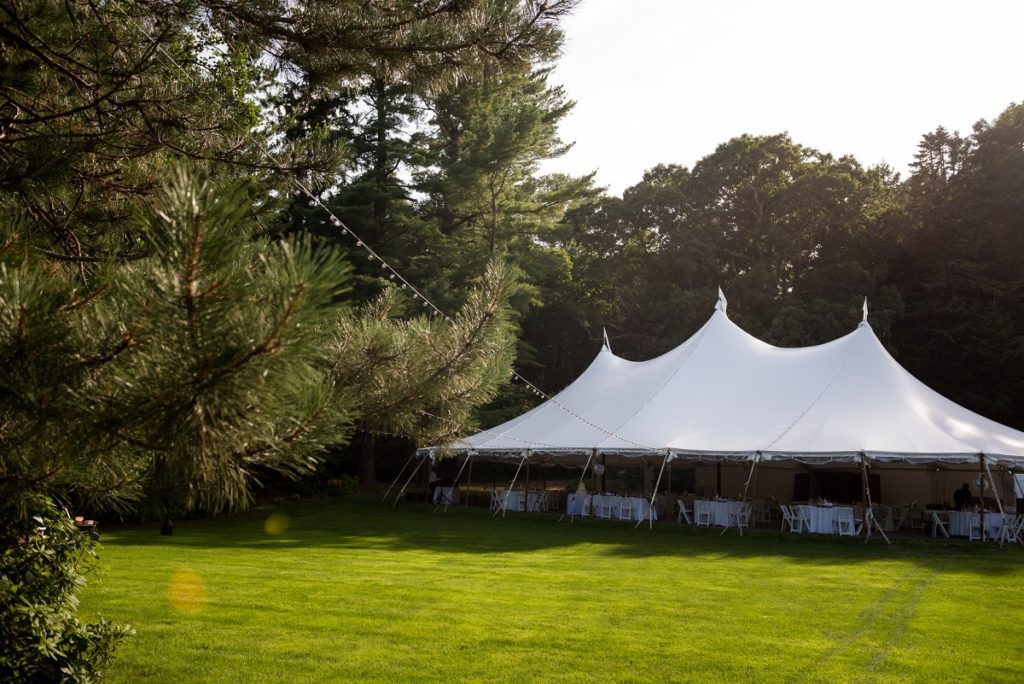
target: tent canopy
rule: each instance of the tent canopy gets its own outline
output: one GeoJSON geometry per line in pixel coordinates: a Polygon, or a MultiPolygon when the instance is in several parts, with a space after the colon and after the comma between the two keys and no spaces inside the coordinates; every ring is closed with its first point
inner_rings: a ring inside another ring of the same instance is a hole
{"type": "Polygon", "coordinates": [[[977,463],[979,454],[1007,466],[1024,467],[1024,433],[985,418],[939,395],[905,371],[882,346],[866,319],[850,334],[822,345],[799,348],[777,348],[749,335],[727,317],[723,296],[707,323],[677,348],[649,361],[632,362],[613,355],[607,343],[584,373],[559,394],[517,418],[446,447],[491,458],[518,458],[521,452],[577,460],[595,453],[624,458],[648,457],[657,454],[713,460],[786,459],[811,463],[856,461],[864,455],[874,460],[925,463],[977,463]]]}

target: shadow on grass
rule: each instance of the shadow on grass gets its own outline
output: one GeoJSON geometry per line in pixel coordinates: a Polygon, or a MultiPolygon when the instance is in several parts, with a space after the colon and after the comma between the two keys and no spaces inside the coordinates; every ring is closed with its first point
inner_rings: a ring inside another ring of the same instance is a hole
{"type": "Polygon", "coordinates": [[[602,546],[609,557],[749,558],[784,557],[796,563],[907,562],[931,569],[997,576],[1020,571],[1024,556],[1024,547],[1014,544],[1002,549],[991,543],[982,544],[958,540],[936,540],[922,534],[897,535],[889,546],[877,535],[866,545],[862,539],[819,535],[795,535],[764,529],[749,531],[741,538],[734,529],[721,535],[721,528],[695,528],[662,521],[649,530],[646,523],[635,529],[635,523],[564,518],[560,523],[558,514],[508,514],[504,519],[484,509],[453,506],[446,511],[424,503],[400,503],[395,507],[366,496],[343,499],[307,501],[258,508],[247,513],[178,523],[173,537],[161,537],[156,526],[110,526],[105,530],[104,543],[119,546],[177,546],[187,548],[225,548],[275,550],[334,548],[431,551],[440,554],[500,554],[530,552],[583,545],[602,546]]]}

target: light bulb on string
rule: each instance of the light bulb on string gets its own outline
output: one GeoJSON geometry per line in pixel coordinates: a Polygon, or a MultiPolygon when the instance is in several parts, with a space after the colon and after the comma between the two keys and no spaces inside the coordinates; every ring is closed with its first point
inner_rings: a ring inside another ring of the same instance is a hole
{"type": "Polygon", "coordinates": [[[343,228],[341,232],[343,236],[344,235],[347,235],[349,231],[348,230],[347,228],[343,228]]]}
{"type": "Polygon", "coordinates": [[[308,203],[309,207],[313,207],[317,204],[316,203],[314,199],[310,199],[308,203]]]}

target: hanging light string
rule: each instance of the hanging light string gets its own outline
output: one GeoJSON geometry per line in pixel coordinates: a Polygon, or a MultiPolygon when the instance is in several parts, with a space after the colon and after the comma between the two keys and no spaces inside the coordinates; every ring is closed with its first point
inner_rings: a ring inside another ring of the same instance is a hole
{"type": "MultiPolygon", "coordinates": [[[[350,235],[356,242],[355,246],[364,250],[369,261],[379,261],[382,269],[388,276],[389,280],[398,281],[403,289],[408,288],[412,293],[413,299],[421,302],[422,306],[429,309],[432,316],[438,316],[449,322],[453,322],[452,318],[444,312],[393,267],[347,225],[309,188],[294,176],[287,179],[294,187],[294,194],[299,197],[305,195],[310,207],[319,208],[325,212],[334,226],[340,229],[341,235],[350,235]]],[[[511,381],[519,380],[535,395],[554,405],[568,415],[600,433],[641,450],[663,453],[665,450],[641,444],[620,436],[599,426],[563,404],[514,370],[511,374],[511,381]]],[[[159,52],[193,84],[196,84],[191,74],[186,70],[130,15],[124,14],[125,18],[156,47],[159,52]]],[[[274,154],[262,141],[249,134],[248,139],[258,147],[270,161],[280,167],[274,154]]],[[[529,443],[502,433],[496,436],[529,443]]],[[[205,64],[199,63],[199,68],[213,75],[205,64]]],[[[553,445],[535,444],[557,448],[564,448],[553,445]]]]}
{"type": "MultiPolygon", "coordinates": [[[[291,177],[290,182],[295,186],[294,192],[296,196],[306,195],[310,207],[317,207],[323,210],[328,216],[332,224],[339,229],[342,235],[350,235],[355,241],[355,246],[364,250],[369,261],[377,261],[381,264],[381,268],[388,276],[389,280],[398,281],[403,289],[408,288],[412,293],[413,299],[421,302],[423,307],[428,307],[432,316],[440,316],[449,322],[453,322],[452,318],[446,314],[394,268],[335,214],[321,199],[300,181],[291,177]]],[[[274,161],[272,153],[258,141],[254,142],[274,161]]]]}

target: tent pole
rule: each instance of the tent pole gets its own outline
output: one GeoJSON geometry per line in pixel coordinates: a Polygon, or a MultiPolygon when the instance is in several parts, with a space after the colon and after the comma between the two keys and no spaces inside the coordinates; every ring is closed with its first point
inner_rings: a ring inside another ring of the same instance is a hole
{"type": "MultiPolygon", "coordinates": [[[[744,489],[741,503],[745,503],[749,500],[748,497],[750,487],[756,471],[759,460],[760,451],[755,453],[744,489]]],[[[739,526],[738,528],[740,536],[742,536],[743,527],[739,526]]],[[[751,507],[750,513],[750,517],[753,518],[753,511],[751,507]]]]}
{"type": "MultiPolygon", "coordinates": [[[[453,490],[458,487],[458,483],[462,473],[472,457],[468,454],[462,465],[455,478],[453,482],[452,489],[453,490]]],[[[445,501],[444,506],[444,511],[446,514],[449,503],[449,496],[444,496],[445,501]]],[[[443,494],[443,487],[442,489],[442,496],[443,494]]]]}
{"type": "Polygon", "coordinates": [[[722,480],[722,465],[720,460],[716,464],[716,496],[721,498],[721,494],[722,486],[721,484],[722,480]]]}
{"type": "Polygon", "coordinates": [[[492,517],[496,517],[499,510],[501,511],[503,519],[506,513],[508,496],[510,495],[516,481],[524,463],[526,462],[529,452],[527,450],[522,452],[522,458],[514,476],[510,484],[505,497],[499,509],[497,509],[492,517]]]}
{"type": "MultiPolygon", "coordinates": [[[[588,459],[582,471],[579,485],[577,488],[578,492],[583,483],[587,470],[596,451],[596,448],[588,455],[588,459]]],[[[568,495],[567,500],[566,510],[559,519],[559,523],[563,519],[568,511],[568,495]]],[[[570,519],[572,524],[574,522],[575,514],[570,512],[570,519]]]]}
{"type": "Polygon", "coordinates": [[[530,512],[529,507],[530,479],[530,464],[528,461],[526,463],[525,478],[524,505],[526,512],[530,512]]]}
{"type": "Polygon", "coordinates": [[[415,468],[412,472],[399,492],[392,506],[393,507],[395,506],[405,492],[407,487],[422,465],[424,461],[428,460],[428,458],[432,461],[432,456],[428,456],[420,459],[415,468]]]}
{"type": "Polygon", "coordinates": [[[980,537],[983,542],[985,539],[985,511],[985,480],[984,475],[985,465],[985,457],[983,453],[979,453],[979,474],[980,514],[980,537]]]}
{"type": "Polygon", "coordinates": [[[754,459],[751,463],[751,468],[746,481],[741,502],[746,502],[748,499],[748,495],[751,484],[754,477],[760,454],[760,451],[755,453],[754,459]]]}
{"type": "Polygon", "coordinates": [[[866,544],[870,537],[871,532],[869,520],[868,503],[868,489],[869,489],[866,465],[866,455],[861,451],[862,496],[862,517],[865,540],[866,544]]]}
{"type": "MultiPolygon", "coordinates": [[[[755,469],[753,476],[753,480],[751,486],[751,500],[755,499],[757,495],[757,485],[760,469],[755,469]]],[[[760,460],[761,452],[756,452],[757,464],[760,460]]]]}
{"type": "MultiPolygon", "coordinates": [[[[670,452],[667,452],[662,464],[657,481],[654,487],[654,491],[651,497],[650,505],[648,513],[649,528],[653,530],[653,521],[654,507],[658,489],[666,466],[670,457],[670,452]]],[[[640,518],[634,528],[634,529],[638,528],[642,523],[644,519],[640,518]]]]}
{"type": "Polygon", "coordinates": [[[603,470],[601,476],[601,492],[608,492],[607,483],[607,454],[602,454],[602,460],[603,470]]]}
{"type": "Polygon", "coordinates": [[[416,456],[416,452],[414,451],[406,462],[401,469],[394,480],[388,488],[385,493],[381,500],[381,502],[385,501],[393,487],[398,481],[408,466],[416,456]]]}
{"type": "Polygon", "coordinates": [[[467,491],[464,506],[468,508],[469,494],[469,490],[471,486],[472,478],[472,471],[473,465],[472,456],[470,456],[469,469],[467,476],[467,491]]]}
{"type": "MultiPolygon", "coordinates": [[[[865,519],[865,524],[873,525],[882,536],[886,543],[892,545],[881,525],[875,518],[871,507],[872,505],[867,470],[866,455],[862,452],[864,480],[868,507],[868,515],[865,519]]],[[[869,532],[865,539],[865,544],[870,536],[870,527],[869,532]]]]}
{"type": "Polygon", "coordinates": [[[992,487],[993,497],[995,498],[1000,515],[1003,521],[1003,525],[1001,526],[999,543],[1002,549],[1007,538],[1006,525],[1006,515],[993,477],[987,461],[983,461],[989,482],[992,487]]]}

